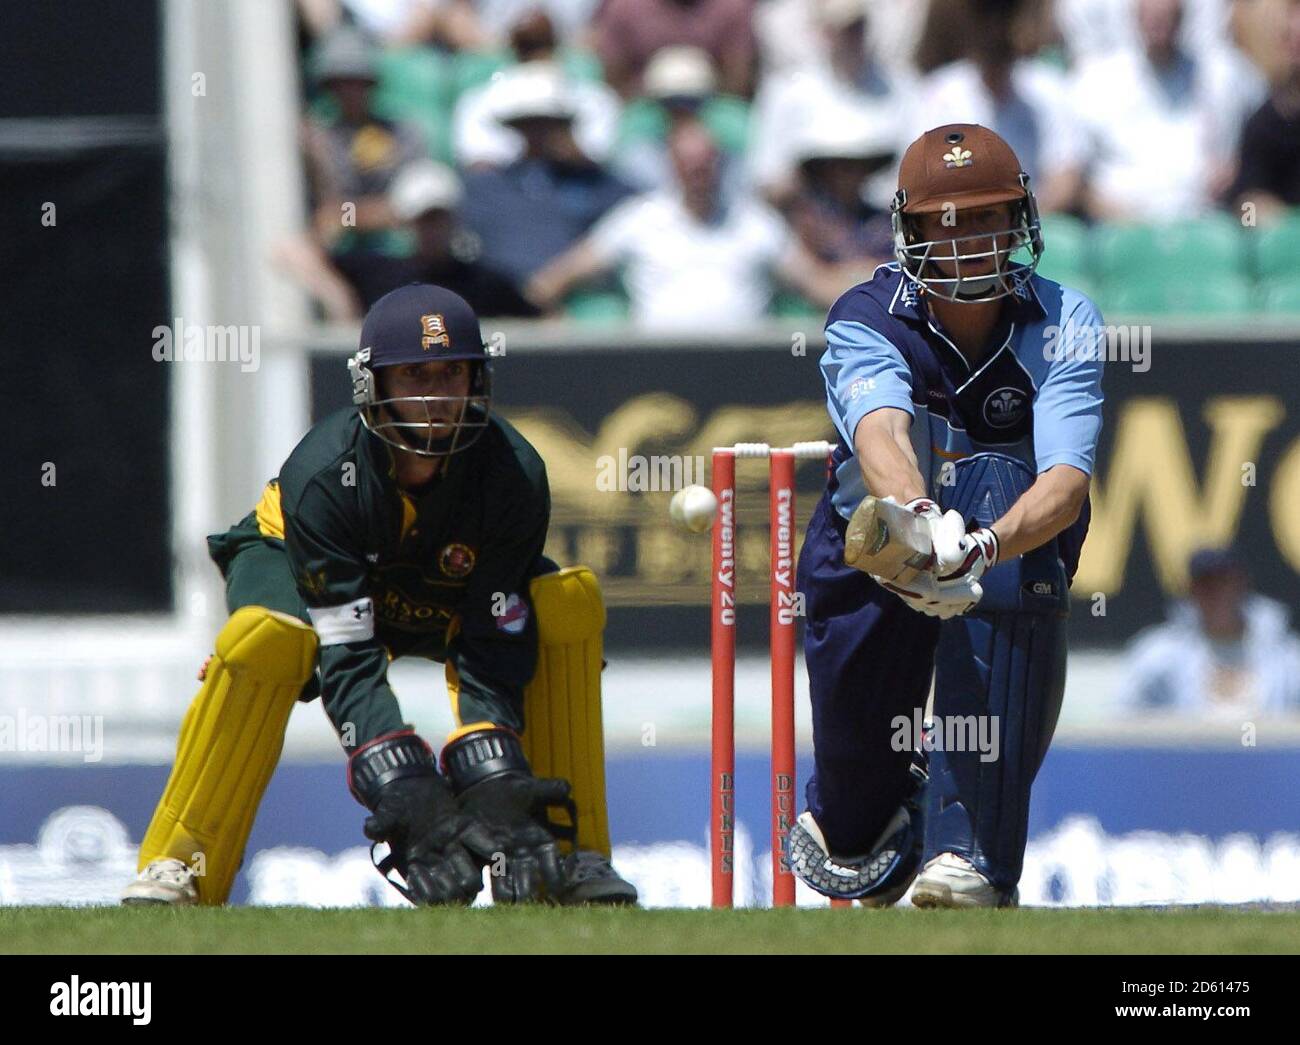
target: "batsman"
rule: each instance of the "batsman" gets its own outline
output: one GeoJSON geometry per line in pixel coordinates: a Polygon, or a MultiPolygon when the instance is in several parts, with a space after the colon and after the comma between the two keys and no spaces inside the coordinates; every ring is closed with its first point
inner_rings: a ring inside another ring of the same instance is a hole
{"type": "Polygon", "coordinates": [[[901,161],[892,215],[896,259],[844,294],[828,313],[823,371],[830,415],[839,436],[827,488],[809,524],[797,569],[807,608],[805,649],[812,707],[815,764],[806,792],[808,807],[790,830],[788,856],[795,875],[824,895],[887,907],[907,893],[919,907],[999,907],[1016,905],[1025,849],[1031,786],[1055,730],[1064,690],[1068,593],[1089,523],[1089,485],[1101,423],[1102,319],[1087,296],[1035,274],[1044,244],[1030,181],[1008,143],[984,126],[958,124],[931,129],[910,145],[901,161]],[[906,508],[905,527],[922,534],[929,556],[904,562],[879,552],[890,538],[887,528],[862,533],[872,497],[906,508]],[[903,725],[921,721],[933,681],[933,705],[922,738],[903,725]]]}
{"type": "Polygon", "coordinates": [[[138,877],[124,892],[126,903],[223,904],[229,896],[262,795],[277,763],[294,703],[319,697],[347,755],[347,787],[368,811],[363,833],[390,851],[375,862],[386,878],[415,904],[468,904],[481,892],[486,867],[496,902],[635,903],[637,891],[609,865],[600,689],[604,608],[597,580],[585,567],[558,568],[542,555],[551,511],[545,466],[516,429],[491,412],[491,373],[478,319],[466,301],[442,287],[412,283],[376,301],[363,323],[359,350],[349,363],[354,405],[319,421],[298,444],[250,514],[227,532],[209,538],[209,553],[224,575],[230,615],[200,676],[203,682],[182,723],[175,765],[141,846],[138,877]],[[431,745],[407,724],[387,677],[389,662],[404,655],[443,661],[456,726],[436,759],[431,745]]]}

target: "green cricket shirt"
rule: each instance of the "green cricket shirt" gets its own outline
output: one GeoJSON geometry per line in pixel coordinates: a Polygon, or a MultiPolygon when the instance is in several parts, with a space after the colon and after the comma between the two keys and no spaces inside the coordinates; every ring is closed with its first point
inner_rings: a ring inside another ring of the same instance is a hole
{"type": "Polygon", "coordinates": [[[531,445],[506,421],[492,416],[482,436],[470,447],[448,457],[444,471],[425,488],[407,493],[397,483],[392,448],[365,429],[355,408],[347,408],[317,423],[293,451],[253,512],[225,534],[209,538],[213,557],[223,569],[248,539],[282,544],[294,583],[320,640],[319,683],[325,709],[349,750],[403,725],[400,707],[386,679],[389,659],[410,655],[449,663],[459,677],[458,717],[463,721],[487,720],[521,730],[524,686],[531,680],[537,661],[537,627],[528,593],[528,580],[539,572],[551,506],[544,463],[531,445]]]}

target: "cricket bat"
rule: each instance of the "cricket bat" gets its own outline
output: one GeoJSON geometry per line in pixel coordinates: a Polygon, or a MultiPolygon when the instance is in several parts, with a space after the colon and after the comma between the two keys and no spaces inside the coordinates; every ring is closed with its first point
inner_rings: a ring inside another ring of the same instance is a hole
{"type": "Polygon", "coordinates": [[[848,523],[845,535],[845,564],[890,581],[905,584],[933,566],[935,561],[928,525],[911,511],[900,505],[869,495],[862,499],[848,523]]]}

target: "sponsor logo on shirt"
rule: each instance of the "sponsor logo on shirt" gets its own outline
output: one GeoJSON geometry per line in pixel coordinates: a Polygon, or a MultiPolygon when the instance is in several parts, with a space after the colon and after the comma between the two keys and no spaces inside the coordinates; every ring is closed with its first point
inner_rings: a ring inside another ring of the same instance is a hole
{"type": "Polygon", "coordinates": [[[873,378],[860,378],[853,381],[850,385],[848,391],[848,399],[852,401],[856,400],[862,396],[875,389],[876,384],[873,378]]]}
{"type": "Polygon", "coordinates": [[[986,399],[983,406],[983,415],[985,420],[991,427],[1000,429],[1009,428],[1020,422],[1026,416],[1027,402],[1022,392],[1017,388],[1006,386],[994,390],[986,399]]]}
{"type": "Polygon", "coordinates": [[[439,567],[444,575],[455,578],[464,578],[472,571],[476,563],[475,551],[465,544],[456,541],[445,546],[440,552],[438,558],[439,567]]]}

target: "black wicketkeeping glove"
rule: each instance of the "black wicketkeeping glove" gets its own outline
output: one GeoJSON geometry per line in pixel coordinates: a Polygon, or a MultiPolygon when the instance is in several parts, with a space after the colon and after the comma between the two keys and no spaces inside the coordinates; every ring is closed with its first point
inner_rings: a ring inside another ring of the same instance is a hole
{"type": "Polygon", "coordinates": [[[439,775],[429,746],[410,730],[383,736],[355,751],[349,761],[348,776],[351,793],[372,812],[363,825],[364,834],[374,842],[388,844],[391,854],[375,864],[385,878],[414,904],[470,904],[482,888],[482,869],[501,847],[473,817],[460,808],[446,779],[439,775]],[[390,877],[391,870],[399,871],[405,886],[390,877]]]}
{"type": "Polygon", "coordinates": [[[463,812],[484,825],[501,846],[490,865],[490,880],[494,902],[508,904],[558,900],[564,891],[563,855],[556,846],[557,838],[573,837],[575,830],[552,823],[547,812],[552,806],[567,809],[572,824],[576,826],[576,811],[569,797],[571,787],[566,779],[533,777],[517,735],[503,729],[477,731],[455,740],[443,751],[443,762],[463,812]]]}

